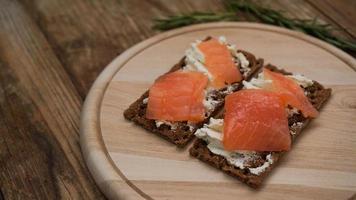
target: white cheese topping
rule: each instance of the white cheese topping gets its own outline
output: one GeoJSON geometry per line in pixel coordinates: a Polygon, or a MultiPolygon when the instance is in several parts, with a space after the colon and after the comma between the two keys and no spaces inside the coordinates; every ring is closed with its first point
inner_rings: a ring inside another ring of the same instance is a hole
{"type": "Polygon", "coordinates": [[[221,119],[210,118],[209,120],[209,124],[206,126],[209,128],[216,131],[221,132],[223,131],[223,125],[224,121],[225,120],[221,119]]]}
{"type": "Polygon", "coordinates": [[[240,65],[241,69],[242,70],[244,75],[246,76],[247,74],[251,69],[250,67],[249,69],[249,62],[245,56],[244,54],[239,52],[239,53],[236,54],[237,59],[240,65]]]}
{"type": "Polygon", "coordinates": [[[268,84],[272,82],[272,80],[267,80],[264,78],[264,74],[262,73],[263,72],[259,73],[257,78],[253,78],[249,81],[247,82],[248,81],[243,81],[244,88],[247,89],[260,89],[266,84],[268,84]]]}
{"type": "Polygon", "coordinates": [[[177,129],[177,126],[178,124],[163,120],[155,120],[156,127],[158,128],[162,125],[164,125],[162,124],[170,126],[171,130],[173,130],[177,129]]]}
{"type": "MultiPolygon", "coordinates": [[[[222,130],[223,132],[223,119],[218,119],[210,118],[209,124],[204,124],[204,127],[199,129],[195,132],[195,136],[207,142],[207,147],[212,153],[223,156],[229,163],[243,170],[246,166],[246,162],[256,157],[256,153],[252,151],[226,151],[223,147],[222,143],[223,135],[222,130]]],[[[249,168],[250,172],[257,175],[264,171],[269,165],[273,163],[271,154],[267,155],[267,160],[262,166],[255,168],[249,168]]]]}
{"type": "MultiPolygon", "coordinates": [[[[226,44],[227,47],[230,52],[234,58],[236,58],[238,58],[237,53],[238,55],[236,45],[226,44]]],[[[235,59],[234,59],[235,63],[236,61],[235,59]]],[[[237,61],[238,62],[238,59],[237,61]]]]}
{"type": "Polygon", "coordinates": [[[296,130],[300,129],[301,127],[302,129],[303,123],[301,122],[297,122],[293,124],[292,125],[290,129],[291,134],[294,135],[296,134],[296,130]]]}
{"type": "Polygon", "coordinates": [[[188,126],[190,131],[192,132],[196,127],[195,124],[188,122],[187,121],[187,126],[188,126]]]}
{"type": "Polygon", "coordinates": [[[148,102],[148,98],[144,98],[146,99],[143,99],[142,103],[145,104],[149,103],[148,102]]]}
{"type": "Polygon", "coordinates": [[[239,53],[236,54],[237,57],[239,61],[242,68],[247,68],[249,66],[249,62],[245,56],[244,55],[244,54],[239,52],[239,53]]]}
{"type": "Polygon", "coordinates": [[[266,170],[266,168],[268,168],[273,162],[273,160],[271,154],[268,154],[266,157],[267,161],[261,166],[256,168],[249,168],[250,172],[256,175],[258,175],[266,170]]]}
{"type": "MultiPolygon", "coordinates": [[[[164,120],[155,120],[156,127],[158,128],[162,125],[166,125],[170,127],[171,130],[176,130],[178,127],[178,123],[174,122],[172,122],[164,120]]],[[[195,128],[195,124],[191,123],[188,122],[187,125],[188,126],[190,131],[193,131],[195,128]]]]}
{"type": "Polygon", "coordinates": [[[205,59],[204,55],[199,49],[197,46],[202,41],[197,41],[191,44],[191,48],[187,50],[186,49],[185,55],[186,59],[185,57],[186,66],[184,66],[183,70],[192,71],[196,71],[201,72],[207,76],[210,81],[214,80],[213,79],[213,77],[211,74],[204,65],[205,61],[205,59]]]}
{"type": "Polygon", "coordinates": [[[227,45],[227,40],[225,36],[219,36],[218,39],[219,43],[225,45],[227,45]]]}
{"type": "Polygon", "coordinates": [[[300,74],[296,74],[292,75],[288,75],[286,76],[292,79],[297,82],[297,83],[305,88],[309,86],[313,85],[313,81],[300,74]]]}
{"type": "MultiPolygon", "coordinates": [[[[252,78],[249,82],[245,81],[243,81],[244,87],[246,89],[258,89],[263,87],[264,85],[265,84],[270,83],[273,81],[271,80],[265,79],[264,76],[263,72],[260,72],[257,78],[252,78]]],[[[295,82],[301,86],[306,87],[313,85],[313,81],[300,74],[295,74],[297,75],[289,75],[285,76],[288,77],[295,81],[295,82]]]]}
{"type": "Polygon", "coordinates": [[[292,130],[290,130],[290,133],[291,135],[295,135],[296,133],[296,131],[292,130]]]}
{"type": "Polygon", "coordinates": [[[222,36],[221,35],[218,39],[219,43],[223,45],[226,45],[231,54],[235,57],[238,57],[236,56],[237,52],[237,49],[235,45],[228,44],[226,37],[222,36]]]}
{"type": "Polygon", "coordinates": [[[210,115],[210,114],[216,107],[219,102],[219,101],[214,100],[213,98],[213,94],[215,91],[214,89],[210,88],[209,88],[204,91],[205,93],[205,97],[203,101],[203,104],[205,108],[206,112],[206,116],[210,115]]]}
{"type": "Polygon", "coordinates": [[[238,88],[239,84],[237,83],[233,84],[227,86],[225,91],[222,92],[225,94],[231,94],[232,93],[238,88]]]}
{"type": "Polygon", "coordinates": [[[300,111],[296,108],[288,108],[287,106],[286,111],[288,115],[288,117],[290,117],[294,115],[295,114],[299,114],[300,111]]]}

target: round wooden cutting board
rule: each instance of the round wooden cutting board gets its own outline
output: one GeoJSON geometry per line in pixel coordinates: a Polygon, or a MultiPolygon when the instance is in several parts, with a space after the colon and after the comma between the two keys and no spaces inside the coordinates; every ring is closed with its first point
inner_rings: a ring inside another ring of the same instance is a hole
{"type": "Polygon", "coordinates": [[[323,42],[300,33],[265,25],[246,23],[212,23],[183,28],[163,33],[138,44],[119,56],[103,71],[94,84],[85,102],[81,118],[81,145],[86,162],[97,184],[108,197],[114,199],[271,199],[348,199],[355,195],[356,187],[356,61],[344,52],[323,42]],[[265,59],[265,63],[272,63],[289,71],[301,73],[312,79],[316,80],[333,90],[331,98],[323,108],[319,117],[312,122],[303,132],[290,151],[264,182],[264,186],[258,190],[251,189],[237,180],[189,156],[188,149],[179,149],[159,137],[148,132],[124,119],[123,111],[145,91],[159,75],[163,74],[181,59],[191,42],[210,36],[225,35],[229,43],[236,44],[239,49],[243,49],[265,59]]]}

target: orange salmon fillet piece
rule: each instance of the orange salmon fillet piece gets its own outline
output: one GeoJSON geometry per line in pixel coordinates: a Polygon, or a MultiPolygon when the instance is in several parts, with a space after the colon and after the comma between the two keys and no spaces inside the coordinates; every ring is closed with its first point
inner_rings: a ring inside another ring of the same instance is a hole
{"type": "Polygon", "coordinates": [[[228,95],[225,100],[225,111],[223,133],[223,144],[225,149],[229,151],[239,150],[258,151],[288,151],[291,147],[291,137],[289,132],[288,121],[284,105],[280,97],[276,93],[257,89],[246,89],[228,95]]]}
{"type": "Polygon", "coordinates": [[[185,121],[196,122],[203,121],[205,116],[205,109],[203,104],[204,94],[204,90],[206,87],[209,79],[203,74],[199,72],[189,72],[177,71],[167,74],[166,74],[157,79],[150,89],[149,93],[146,117],[150,119],[173,121],[185,121]]]}
{"type": "Polygon", "coordinates": [[[237,65],[234,63],[233,58],[229,50],[226,46],[222,44],[216,39],[209,39],[211,40],[201,42],[198,46],[198,48],[204,55],[205,60],[204,64],[209,72],[214,77],[212,82],[212,86],[219,89],[229,84],[243,80],[237,65]]]}
{"type": "Polygon", "coordinates": [[[302,113],[304,117],[310,117],[314,118],[318,116],[318,112],[313,106],[308,99],[304,93],[303,89],[294,81],[291,79],[279,73],[273,72],[270,70],[265,68],[263,72],[266,79],[268,79],[272,80],[272,83],[265,86],[264,89],[267,90],[275,92],[280,95],[285,105],[285,106],[289,105],[300,110],[302,113]]]}

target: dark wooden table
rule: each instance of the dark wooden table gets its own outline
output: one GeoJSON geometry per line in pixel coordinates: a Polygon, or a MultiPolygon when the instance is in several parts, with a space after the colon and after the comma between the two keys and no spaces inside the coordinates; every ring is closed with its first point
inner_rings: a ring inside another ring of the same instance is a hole
{"type": "MultiPolygon", "coordinates": [[[[139,42],[158,33],[151,29],[152,18],[194,11],[215,11],[224,10],[221,1],[216,0],[69,0],[0,0],[0,168],[0,199],[100,199],[104,198],[92,178],[83,160],[79,144],[79,123],[81,106],[92,83],[107,64],[126,49],[139,42]]],[[[356,41],[356,0],[271,0],[269,1],[259,1],[274,8],[286,10],[289,16],[301,18],[313,18],[317,16],[320,20],[331,24],[338,30],[337,34],[352,41],[356,41]]]]}

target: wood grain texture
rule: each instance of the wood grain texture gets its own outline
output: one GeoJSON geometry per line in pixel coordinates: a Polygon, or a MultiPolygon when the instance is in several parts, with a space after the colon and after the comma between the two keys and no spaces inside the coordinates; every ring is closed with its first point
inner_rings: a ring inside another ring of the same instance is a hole
{"type": "Polygon", "coordinates": [[[0,181],[1,191],[5,199],[100,199],[101,195],[90,176],[83,161],[78,143],[79,138],[78,127],[81,99],[53,52],[43,35],[17,2],[7,1],[0,1],[0,114],[0,181]]]}
{"type": "MultiPolygon", "coordinates": [[[[353,26],[348,25],[348,26],[342,26],[343,22],[335,19],[338,16],[334,16],[338,13],[345,13],[345,9],[352,10],[356,9],[354,5],[353,6],[354,2],[346,0],[332,1],[298,0],[268,0],[263,2],[263,4],[277,10],[283,10],[287,12],[283,13],[287,16],[294,18],[307,19],[312,19],[316,18],[320,23],[327,23],[331,25],[334,29],[334,33],[339,36],[344,37],[351,40],[356,38],[351,37],[349,33],[345,29],[345,27],[348,27],[348,29],[352,29],[353,26]],[[334,9],[334,13],[328,12],[322,9],[326,4],[334,9]],[[347,4],[349,8],[345,8],[347,4]]],[[[350,18],[342,20],[348,20],[353,19],[351,16],[350,18]]],[[[262,1],[254,0],[257,2],[261,2],[262,1]]]]}
{"type": "MultiPolygon", "coordinates": [[[[181,13],[187,13],[195,11],[223,11],[222,0],[197,0],[191,1],[187,0],[177,1],[155,0],[146,1],[134,0],[123,0],[119,1],[113,0],[98,1],[78,0],[63,0],[59,1],[55,0],[23,0],[24,4],[34,18],[54,49],[56,54],[70,76],[80,95],[84,98],[94,80],[104,67],[115,57],[129,47],[157,33],[156,31],[152,30],[152,19],[181,13]]],[[[264,1],[258,0],[257,2],[278,10],[285,10],[287,15],[304,19],[311,19],[317,16],[320,21],[330,23],[336,28],[342,28],[339,24],[327,17],[321,12],[305,0],[272,0],[264,1]]],[[[336,34],[345,37],[350,37],[345,31],[336,31],[336,34]]],[[[243,19],[249,19],[245,14],[238,15],[243,19]]]]}
{"type": "Polygon", "coordinates": [[[193,1],[187,0],[176,2],[163,0],[159,1],[126,0],[122,1],[111,0],[99,1],[71,0],[38,0],[34,1],[25,1],[25,5],[32,14],[48,39],[56,50],[56,54],[70,75],[81,96],[85,97],[91,85],[97,76],[106,65],[115,57],[131,46],[157,33],[151,28],[153,24],[153,18],[175,14],[182,12],[217,10],[222,8],[221,2],[216,0],[201,0],[193,1]]]}
{"type": "MultiPolygon", "coordinates": [[[[314,1],[316,0],[268,0],[263,2],[263,4],[271,7],[277,10],[285,10],[285,15],[293,18],[306,19],[316,19],[318,22],[330,24],[332,27],[332,33],[337,36],[345,39],[351,41],[355,41],[355,35],[352,31],[356,25],[351,25],[354,13],[355,8],[356,10],[355,1],[345,0],[330,1],[324,0],[314,1]]],[[[356,56],[356,52],[352,51],[346,51],[355,58],[356,56]]],[[[256,2],[261,2],[263,1],[256,0],[256,2]]]]}
{"type": "MultiPolygon", "coordinates": [[[[0,0],[0,116],[0,199],[69,199],[73,198],[98,199],[103,198],[91,178],[82,161],[78,140],[78,126],[80,106],[91,85],[102,69],[115,57],[134,44],[158,33],[151,29],[152,18],[196,11],[223,11],[222,0],[149,0],[145,1],[135,0],[104,0],[100,1],[86,0],[24,0],[18,1],[0,0]]],[[[327,1],[335,12],[322,9],[317,3],[301,0],[276,0],[262,1],[257,1],[277,9],[286,10],[286,14],[294,17],[311,18],[317,16],[323,21],[329,22],[336,28],[344,28],[338,34],[345,37],[351,37],[347,29],[353,29],[355,25],[352,20],[352,0],[327,1]],[[332,15],[342,15],[347,24],[332,15]]],[[[344,97],[347,104],[353,105],[352,99],[344,97]]],[[[107,190],[113,190],[112,184],[108,184],[107,190]]]]}
{"type": "Polygon", "coordinates": [[[356,1],[340,0],[336,1],[328,0],[308,0],[309,3],[321,12],[324,16],[328,18],[335,23],[339,24],[343,31],[347,33],[354,39],[356,38],[356,28],[354,24],[354,20],[356,17],[356,1]]]}
{"type": "Polygon", "coordinates": [[[355,132],[356,109],[354,103],[356,96],[356,61],[345,53],[325,43],[299,33],[264,25],[241,23],[218,23],[189,27],[161,34],[135,46],[114,60],[98,78],[88,96],[82,113],[81,130],[81,144],[89,167],[95,179],[108,197],[115,199],[119,196],[126,199],[136,199],[135,192],[143,199],[234,199],[238,196],[244,199],[316,199],[348,199],[356,192],[356,158],[352,156],[355,152],[356,139],[355,132]],[[333,89],[332,97],[322,111],[320,116],[310,124],[294,146],[293,150],[287,154],[259,191],[251,190],[233,178],[229,177],[189,156],[187,148],[181,150],[162,139],[125,120],[121,113],[148,88],[155,78],[167,71],[171,66],[177,62],[191,42],[198,38],[203,38],[207,35],[225,35],[231,43],[238,44],[238,48],[245,49],[266,60],[289,71],[301,73],[333,89]],[[128,182],[127,186],[116,187],[117,182],[128,182]],[[110,190],[105,189],[111,184],[110,190]]]}

